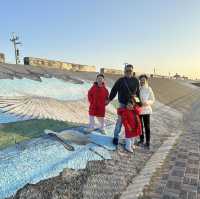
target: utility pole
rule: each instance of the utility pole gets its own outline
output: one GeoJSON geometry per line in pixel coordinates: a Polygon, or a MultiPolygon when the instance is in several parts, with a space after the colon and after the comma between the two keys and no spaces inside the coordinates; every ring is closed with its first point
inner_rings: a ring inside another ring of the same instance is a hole
{"type": "Polygon", "coordinates": [[[154,66],[154,76],[156,74],[156,70],[154,66]]]}
{"type": "Polygon", "coordinates": [[[12,38],[9,40],[13,43],[15,54],[16,65],[17,64],[21,63],[20,62],[19,55],[19,50],[17,46],[17,45],[22,44],[19,40],[19,37],[15,35],[14,31],[12,34],[12,38]]]}

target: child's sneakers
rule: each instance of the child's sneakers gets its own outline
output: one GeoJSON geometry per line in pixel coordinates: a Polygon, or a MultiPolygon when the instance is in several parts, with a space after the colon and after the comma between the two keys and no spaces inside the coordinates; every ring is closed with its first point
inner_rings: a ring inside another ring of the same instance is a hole
{"type": "Polygon", "coordinates": [[[126,138],[125,143],[125,149],[129,152],[133,153],[134,152],[132,146],[132,142],[131,138],[126,138]]]}
{"type": "Polygon", "coordinates": [[[137,149],[136,148],[136,145],[134,143],[132,146],[133,150],[137,149]]]}

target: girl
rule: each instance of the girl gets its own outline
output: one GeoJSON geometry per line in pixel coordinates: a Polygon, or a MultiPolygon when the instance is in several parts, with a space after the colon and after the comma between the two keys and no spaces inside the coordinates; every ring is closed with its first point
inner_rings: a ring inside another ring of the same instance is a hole
{"type": "Polygon", "coordinates": [[[96,80],[93,85],[88,92],[88,100],[90,104],[89,107],[89,127],[88,131],[90,132],[94,130],[95,126],[95,117],[96,117],[100,124],[100,131],[101,133],[105,133],[104,128],[104,124],[105,110],[106,102],[108,99],[109,93],[106,87],[105,86],[104,79],[104,75],[102,74],[98,74],[96,80]]]}
{"type": "Polygon", "coordinates": [[[140,137],[140,142],[139,140],[138,144],[143,144],[144,142],[144,129],[145,131],[146,142],[144,146],[148,149],[150,148],[150,115],[152,114],[152,110],[151,106],[152,106],[155,100],[154,94],[152,89],[148,84],[148,79],[147,75],[144,74],[139,77],[140,83],[140,97],[142,105],[142,110],[140,115],[142,126],[142,134],[140,137]]]}
{"type": "Polygon", "coordinates": [[[133,149],[135,149],[134,141],[135,137],[137,137],[141,135],[141,124],[139,116],[141,109],[136,103],[135,99],[134,98],[127,104],[126,108],[119,108],[118,110],[118,114],[121,116],[122,120],[122,124],[124,125],[125,131],[125,149],[130,152],[133,152],[133,149]]]}

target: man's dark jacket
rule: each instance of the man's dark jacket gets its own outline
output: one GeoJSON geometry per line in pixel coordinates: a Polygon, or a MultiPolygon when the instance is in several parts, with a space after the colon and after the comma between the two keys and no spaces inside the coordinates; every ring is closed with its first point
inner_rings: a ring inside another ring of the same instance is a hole
{"type": "Polygon", "coordinates": [[[133,77],[129,78],[127,77],[120,77],[115,83],[112,89],[111,90],[109,98],[110,101],[114,99],[118,92],[118,99],[119,103],[121,103],[127,105],[131,98],[131,95],[137,95],[135,96],[139,97],[139,82],[137,78],[133,77]]]}

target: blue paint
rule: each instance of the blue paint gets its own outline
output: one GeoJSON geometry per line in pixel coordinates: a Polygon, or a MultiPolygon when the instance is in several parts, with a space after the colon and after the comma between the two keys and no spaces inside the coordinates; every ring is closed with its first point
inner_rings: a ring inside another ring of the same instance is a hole
{"type": "MultiPolygon", "coordinates": [[[[112,136],[108,136],[102,135],[97,132],[93,132],[90,137],[91,141],[99,144],[97,145],[91,143],[83,146],[72,144],[75,148],[75,152],[68,151],[58,142],[52,139],[48,136],[44,136],[39,138],[33,139],[30,141],[26,141],[16,145],[0,151],[0,198],[4,198],[12,195],[19,189],[28,183],[36,183],[40,181],[51,177],[56,176],[65,168],[69,168],[77,170],[85,168],[88,161],[95,160],[101,160],[103,155],[104,159],[111,159],[110,155],[109,150],[115,150],[115,146],[113,146],[112,141],[112,136]],[[97,155],[88,149],[91,148],[100,154],[101,156],[97,155]],[[100,147],[101,144],[104,147],[100,147]]],[[[115,126],[111,125],[105,128],[110,135],[113,130],[115,126]]],[[[75,130],[83,131],[83,127],[78,127],[80,128],[75,128],[75,130]]]]}

